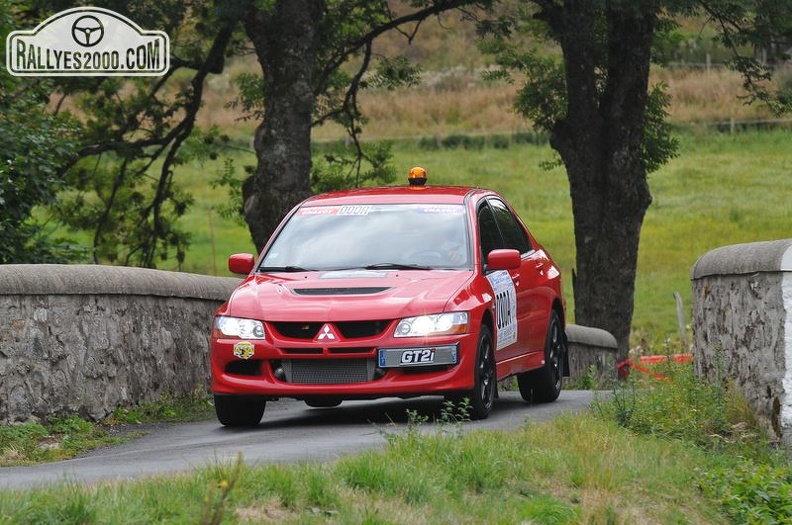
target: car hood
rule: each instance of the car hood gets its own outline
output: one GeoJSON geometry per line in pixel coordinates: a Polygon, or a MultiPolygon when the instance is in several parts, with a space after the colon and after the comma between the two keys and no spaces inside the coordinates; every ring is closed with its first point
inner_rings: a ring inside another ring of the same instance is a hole
{"type": "Polygon", "coordinates": [[[228,302],[227,315],[275,321],[349,321],[370,319],[385,320],[417,315],[444,312],[447,304],[460,304],[468,297],[467,286],[473,278],[473,271],[432,271],[414,270],[385,271],[353,270],[346,271],[308,272],[289,274],[259,274],[248,277],[234,292],[228,302]]]}

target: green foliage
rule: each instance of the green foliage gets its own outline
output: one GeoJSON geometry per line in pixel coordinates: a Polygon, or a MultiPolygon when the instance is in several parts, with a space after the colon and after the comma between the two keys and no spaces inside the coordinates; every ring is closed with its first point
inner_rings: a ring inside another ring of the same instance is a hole
{"type": "Polygon", "coordinates": [[[678,154],[679,142],[672,134],[672,129],[667,120],[668,114],[667,109],[670,105],[670,98],[666,91],[666,86],[659,84],[651,88],[647,101],[646,116],[646,126],[644,132],[644,140],[642,144],[642,155],[647,173],[655,172],[667,162],[678,154]]]}
{"type": "MultiPolygon", "coordinates": [[[[524,44],[514,38],[514,33],[529,35],[534,42],[559,44],[566,41],[571,35],[557,34],[546,25],[538,21],[533,10],[521,7],[511,18],[502,19],[502,26],[483,25],[484,38],[480,43],[481,50],[493,56],[498,67],[484,75],[491,80],[504,79],[514,82],[513,71],[524,79],[514,104],[516,110],[535,124],[538,129],[550,134],[558,132],[558,124],[567,119],[576,120],[580,115],[569,115],[568,101],[571,91],[579,97],[579,91],[592,88],[579,82],[571,85],[562,58],[535,44],[527,50],[522,49],[524,44]]],[[[672,135],[667,119],[670,100],[662,84],[650,88],[646,104],[643,129],[642,158],[648,174],[655,171],[676,155],[678,144],[672,135]]],[[[616,83],[620,72],[614,69],[621,59],[619,53],[627,51],[607,43],[607,15],[593,8],[588,15],[597,18],[590,26],[594,34],[585,36],[598,43],[591,55],[595,61],[593,85],[597,92],[586,95],[596,100],[601,111],[608,96],[608,90],[618,90],[616,83]]],[[[674,24],[665,24],[660,21],[656,35],[657,42],[664,41],[664,35],[673,29],[674,24]]],[[[617,8],[610,15],[617,17],[617,8]]],[[[555,167],[559,163],[552,163],[549,168],[555,167]]]]}
{"type": "Polygon", "coordinates": [[[174,182],[174,169],[189,163],[200,166],[217,158],[227,147],[229,140],[217,127],[206,130],[195,129],[178,140],[163,137],[173,132],[169,122],[181,102],[171,106],[150,103],[150,81],[135,81],[133,94],[124,98],[121,94],[129,91],[130,84],[116,84],[108,81],[102,84],[103,96],[83,95],[83,110],[92,116],[89,128],[83,140],[97,144],[98,155],[85,157],[74,164],[69,172],[73,190],[62,194],[56,208],[62,223],[76,230],[93,231],[93,257],[96,262],[155,267],[158,261],[166,261],[174,256],[179,266],[183,263],[190,236],[180,225],[180,219],[194,202],[193,197],[174,182]],[[130,136],[141,128],[126,129],[128,113],[140,115],[152,127],[146,132],[157,139],[151,139],[151,146],[144,147],[130,136]],[[107,133],[121,135],[121,144],[101,146],[107,133]],[[154,163],[165,156],[157,177],[154,163]],[[103,102],[107,99],[121,101],[116,104],[103,102]],[[155,147],[156,140],[161,140],[165,143],[155,147]],[[179,146],[170,141],[179,141],[179,146]]]}
{"type": "Polygon", "coordinates": [[[228,103],[228,107],[235,109],[241,109],[243,112],[243,119],[248,120],[254,119],[259,121],[263,118],[264,112],[264,85],[262,76],[247,72],[243,72],[235,76],[233,81],[238,90],[238,94],[236,98],[228,103]]]}
{"type": "Polygon", "coordinates": [[[600,380],[597,371],[597,365],[591,364],[588,369],[587,373],[574,382],[565,381],[564,386],[564,390],[600,390],[608,386],[605,381],[600,380]]]}
{"type": "Polygon", "coordinates": [[[732,464],[708,471],[700,471],[698,486],[706,495],[719,502],[733,523],[773,525],[789,523],[792,518],[792,469],[791,465],[774,466],[739,460],[736,466],[732,464]]]}
{"type": "Polygon", "coordinates": [[[398,56],[394,58],[381,57],[378,63],[375,71],[365,82],[363,87],[385,89],[394,89],[400,87],[417,85],[420,78],[420,68],[412,63],[404,56],[398,56]]]}
{"type": "Polygon", "coordinates": [[[443,147],[449,149],[464,148],[462,149],[480,151],[486,146],[485,137],[481,136],[474,136],[462,134],[452,134],[445,138],[442,143],[443,147]]]}
{"type": "Polygon", "coordinates": [[[741,494],[745,511],[761,516],[763,494],[780,503],[789,482],[780,470],[769,469],[765,481],[745,475],[747,488],[728,487],[727,455],[707,453],[680,441],[641,436],[586,413],[563,415],[548,423],[530,424],[511,432],[482,431],[466,424],[463,432],[447,433],[418,414],[408,419],[416,422],[385,444],[384,450],[347,455],[335,462],[245,465],[238,456],[235,461],[211,463],[189,475],[133,481],[0,492],[0,515],[9,522],[76,523],[175,523],[276,522],[287,523],[417,523],[632,523],[638,515],[646,523],[722,523],[717,508],[731,493],[709,495],[711,490],[728,490],[742,494],[750,492],[752,500],[741,494]],[[712,479],[706,475],[722,466],[725,477],[712,479]]]}
{"type": "MultiPolygon", "coordinates": [[[[0,264],[20,263],[64,262],[81,259],[85,255],[65,239],[53,239],[45,223],[35,216],[36,207],[53,203],[59,190],[65,187],[61,171],[63,161],[75,155],[80,128],[77,122],[68,116],[49,113],[46,107],[54,83],[43,79],[23,80],[11,76],[4,67],[0,73],[0,185],[0,264]]],[[[12,14],[12,2],[0,0],[0,54],[5,55],[6,37],[15,24],[12,14]]]]}
{"type": "Polygon", "coordinates": [[[72,483],[57,491],[57,498],[50,494],[45,494],[23,505],[19,513],[19,523],[29,523],[59,525],[81,525],[91,523],[95,523],[100,515],[100,510],[92,499],[90,492],[83,489],[80,485],[72,483]]]}
{"type": "Polygon", "coordinates": [[[703,446],[718,448],[728,439],[744,439],[742,435],[735,433],[726,417],[729,398],[723,386],[710,384],[698,378],[689,364],[682,365],[671,362],[654,368],[668,380],[638,377],[638,371],[633,371],[629,380],[616,386],[612,401],[599,401],[596,406],[600,415],[613,420],[632,431],[667,438],[684,440],[703,446]],[[649,387],[643,382],[652,382],[649,387]]]}
{"type": "Polygon", "coordinates": [[[197,391],[190,395],[184,396],[164,396],[161,401],[129,407],[120,407],[115,410],[112,416],[102,423],[110,426],[117,424],[138,424],[158,422],[183,422],[200,420],[212,416],[214,412],[211,398],[205,391],[197,391]]]}
{"type": "Polygon", "coordinates": [[[547,134],[535,132],[516,132],[510,135],[497,134],[487,135],[451,134],[447,136],[423,137],[419,138],[417,145],[420,150],[427,151],[449,150],[460,149],[475,151],[479,151],[489,148],[497,150],[507,150],[511,145],[534,144],[547,144],[547,134]]]}
{"type": "Polygon", "coordinates": [[[43,441],[48,435],[48,431],[43,425],[36,423],[21,424],[6,426],[0,426],[0,458],[5,465],[12,464],[22,458],[30,457],[35,454],[39,443],[43,441]]]}
{"type": "Polygon", "coordinates": [[[214,483],[210,485],[209,490],[204,499],[204,506],[201,514],[200,525],[219,525],[222,521],[224,513],[224,507],[232,491],[239,480],[245,465],[241,453],[238,453],[235,462],[230,466],[217,463],[208,469],[208,473],[214,483]]]}
{"type": "Polygon", "coordinates": [[[88,450],[120,442],[122,439],[109,433],[106,428],[86,421],[76,416],[51,419],[45,423],[26,423],[0,426],[0,466],[28,464],[68,459],[88,450]]]}
{"type": "Polygon", "coordinates": [[[320,157],[314,159],[311,176],[311,187],[314,194],[333,190],[376,185],[385,185],[393,181],[396,176],[395,169],[389,163],[392,157],[390,143],[382,142],[360,146],[361,156],[352,155],[341,145],[333,150],[327,151],[320,157]]]}
{"type": "Polygon", "coordinates": [[[631,378],[626,385],[617,386],[611,399],[597,401],[595,408],[598,415],[634,432],[680,441],[720,455],[714,465],[696,470],[697,486],[705,495],[718,503],[733,523],[780,524],[792,521],[792,465],[782,452],[777,453],[742,398],[728,383],[710,384],[696,376],[691,366],[669,363],[655,368],[666,380],[654,378],[631,378]]]}
{"type": "MultiPolygon", "coordinates": [[[[88,251],[62,241],[47,241],[45,230],[30,217],[50,218],[72,230],[86,232],[93,237],[91,252],[93,261],[154,266],[156,260],[168,260],[175,251],[177,262],[182,263],[189,236],[177,224],[191,203],[191,197],[173,184],[173,167],[201,154],[188,144],[179,151],[193,130],[192,120],[200,103],[200,83],[187,83],[175,72],[187,62],[173,61],[174,67],[163,78],[61,77],[56,79],[10,78],[4,70],[0,74],[0,140],[5,145],[0,160],[0,201],[4,201],[4,212],[0,225],[0,262],[62,262],[85,259],[88,251]],[[161,160],[159,177],[154,176],[152,167],[161,160]]],[[[143,26],[153,25],[168,32],[179,57],[188,61],[195,57],[202,57],[207,48],[207,39],[197,38],[201,24],[177,31],[192,14],[211,22],[214,12],[201,2],[192,3],[188,9],[182,2],[159,0],[141,8],[122,2],[111,2],[105,6],[132,17],[143,26]]],[[[47,13],[24,2],[2,2],[2,42],[11,25],[16,28],[34,27],[47,13]]],[[[69,1],[58,6],[65,9],[73,5],[69,1]]],[[[202,141],[209,134],[197,136],[202,141]]]]}
{"type": "Polygon", "coordinates": [[[67,459],[96,448],[122,442],[134,436],[134,432],[121,435],[112,430],[118,425],[133,425],[169,422],[179,422],[203,420],[213,416],[214,412],[210,398],[206,392],[197,392],[192,395],[180,397],[165,397],[161,402],[145,404],[135,407],[118,408],[113,415],[98,423],[89,422],[75,415],[51,418],[44,423],[27,423],[7,425],[0,425],[0,466],[37,463],[67,459]]]}

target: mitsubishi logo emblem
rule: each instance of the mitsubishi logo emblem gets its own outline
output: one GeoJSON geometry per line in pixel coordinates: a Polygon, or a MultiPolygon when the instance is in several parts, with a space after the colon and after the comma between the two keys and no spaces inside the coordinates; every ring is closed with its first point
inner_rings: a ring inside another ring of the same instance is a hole
{"type": "Polygon", "coordinates": [[[333,341],[338,339],[335,333],[330,324],[325,324],[321,329],[316,339],[317,341],[326,340],[333,341]]]}

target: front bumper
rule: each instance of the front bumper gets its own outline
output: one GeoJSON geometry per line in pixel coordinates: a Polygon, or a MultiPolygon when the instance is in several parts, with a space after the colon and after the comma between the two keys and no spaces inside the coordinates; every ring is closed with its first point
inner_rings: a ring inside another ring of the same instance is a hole
{"type": "Polygon", "coordinates": [[[388,397],[404,397],[464,391],[473,387],[477,339],[477,334],[468,334],[420,339],[386,338],[374,342],[351,341],[318,347],[314,344],[296,344],[290,341],[211,339],[211,352],[212,389],[215,394],[249,395],[302,398],[310,396],[330,396],[349,399],[388,397]],[[390,359],[381,361],[378,348],[397,349],[440,349],[437,355],[447,355],[450,346],[456,347],[456,364],[415,363],[404,366],[395,366],[390,359]]]}

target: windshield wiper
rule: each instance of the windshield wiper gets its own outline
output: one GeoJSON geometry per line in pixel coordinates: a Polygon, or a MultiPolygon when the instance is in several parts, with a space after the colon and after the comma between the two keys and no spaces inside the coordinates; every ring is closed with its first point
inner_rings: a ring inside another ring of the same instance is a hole
{"type": "Polygon", "coordinates": [[[432,270],[432,267],[414,264],[406,264],[398,263],[384,262],[364,266],[363,268],[367,270],[389,269],[418,270],[432,270]]]}
{"type": "Polygon", "coordinates": [[[296,272],[302,272],[317,271],[312,269],[289,265],[287,266],[283,266],[277,267],[273,266],[261,267],[257,269],[257,273],[283,272],[287,272],[291,273],[296,272]]]}

